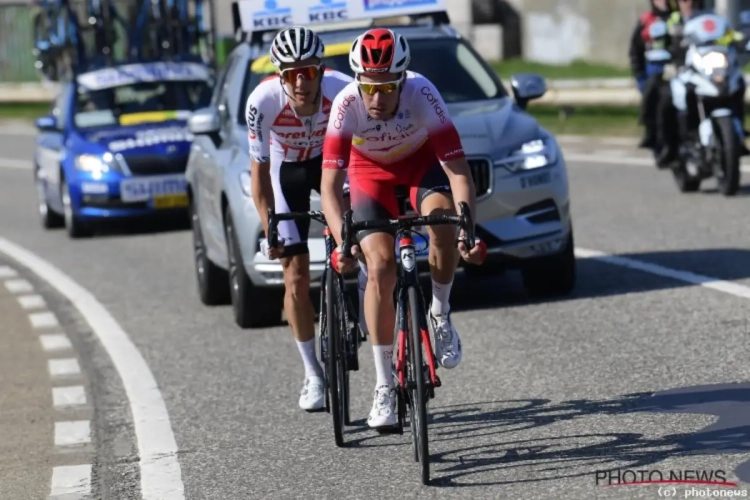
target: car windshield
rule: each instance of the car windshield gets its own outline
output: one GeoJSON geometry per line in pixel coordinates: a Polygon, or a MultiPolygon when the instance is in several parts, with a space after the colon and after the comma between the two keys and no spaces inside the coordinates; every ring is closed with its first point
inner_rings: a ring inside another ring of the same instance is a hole
{"type": "Polygon", "coordinates": [[[148,119],[165,120],[175,118],[180,111],[189,113],[210,103],[211,91],[210,83],[203,81],[159,81],[155,82],[143,82],[94,91],[82,90],[77,93],[74,111],[74,122],[76,127],[84,129],[137,122],[135,114],[160,112],[162,117],[150,115],[148,119]]]}
{"type": "MultiPolygon", "coordinates": [[[[463,40],[445,38],[443,39],[418,39],[409,42],[412,56],[409,69],[425,76],[437,87],[447,104],[502,98],[507,96],[507,92],[496,75],[463,40]]],[[[240,124],[245,125],[244,106],[248,96],[261,80],[273,71],[273,66],[266,64],[254,72],[249,67],[241,102],[242,111],[238,116],[240,124]]],[[[327,67],[354,76],[349,66],[347,52],[325,57],[324,62],[327,67]]]]}

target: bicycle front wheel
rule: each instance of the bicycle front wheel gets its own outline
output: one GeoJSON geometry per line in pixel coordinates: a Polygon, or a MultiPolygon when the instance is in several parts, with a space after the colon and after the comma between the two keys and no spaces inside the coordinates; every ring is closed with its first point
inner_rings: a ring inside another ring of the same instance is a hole
{"type": "Polygon", "coordinates": [[[325,298],[326,302],[326,324],[327,350],[326,375],[327,388],[333,420],[335,442],[338,447],[343,447],[343,428],[345,419],[344,410],[345,398],[341,389],[345,381],[341,368],[344,354],[341,341],[343,334],[339,331],[343,315],[339,307],[339,281],[333,271],[329,269],[326,274],[325,298]]]}
{"type": "Polygon", "coordinates": [[[429,446],[428,441],[427,404],[422,345],[421,320],[424,316],[416,287],[409,287],[408,296],[410,319],[410,334],[408,339],[409,345],[408,349],[412,368],[410,372],[413,379],[409,385],[412,410],[411,418],[413,423],[412,428],[416,435],[416,450],[421,470],[422,483],[428,486],[430,479],[429,446]]]}

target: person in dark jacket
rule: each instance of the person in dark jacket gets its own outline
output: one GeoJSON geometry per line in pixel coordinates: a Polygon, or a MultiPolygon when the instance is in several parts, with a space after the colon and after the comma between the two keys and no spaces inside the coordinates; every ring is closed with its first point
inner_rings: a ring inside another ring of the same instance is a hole
{"type": "MultiPolygon", "coordinates": [[[[677,158],[680,140],[684,140],[687,136],[689,127],[687,111],[679,111],[674,107],[671,89],[668,85],[661,89],[657,112],[659,119],[657,138],[659,142],[663,142],[664,146],[657,157],[657,164],[661,167],[665,167],[677,158]]],[[[678,10],[672,13],[667,22],[670,41],[670,50],[674,64],[679,67],[683,66],[687,52],[687,46],[684,42],[683,31],[685,23],[696,16],[706,13],[713,13],[712,9],[707,8],[705,0],[677,0],[678,10]]],[[[743,78],[740,89],[732,98],[732,106],[739,117],[744,127],[745,110],[744,101],[746,86],[743,78]]],[[[728,33],[717,41],[720,45],[729,45],[740,41],[744,38],[741,33],[735,31],[730,28],[728,33]]],[[[744,136],[741,145],[741,152],[743,156],[750,153],[744,143],[744,136]]],[[[688,88],[688,100],[693,95],[688,88]]]]}
{"type": "Polygon", "coordinates": [[[638,147],[645,148],[655,148],[657,143],[657,109],[660,95],[659,91],[663,78],[664,65],[667,61],[656,62],[647,60],[646,53],[651,50],[660,49],[666,51],[668,47],[668,40],[666,36],[653,40],[650,35],[649,28],[656,22],[661,21],[665,23],[676,7],[675,0],[650,0],[650,9],[641,14],[631,36],[629,55],[631,70],[642,96],[639,120],[645,127],[645,133],[638,147]]]}

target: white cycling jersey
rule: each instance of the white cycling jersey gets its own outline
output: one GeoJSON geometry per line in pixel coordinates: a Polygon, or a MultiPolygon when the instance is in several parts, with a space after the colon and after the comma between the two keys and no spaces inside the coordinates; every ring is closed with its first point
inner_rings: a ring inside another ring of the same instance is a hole
{"type": "Polygon", "coordinates": [[[384,121],[372,119],[365,107],[356,82],[350,84],[335,98],[328,128],[324,151],[323,168],[347,168],[351,162],[355,169],[360,166],[379,167],[391,170],[411,170],[437,157],[441,163],[464,157],[464,152],[459,135],[448,113],[446,104],[433,84],[421,74],[407,71],[396,116],[384,121]]]}
{"type": "Polygon", "coordinates": [[[320,110],[314,116],[298,117],[289,103],[289,99],[278,76],[274,75],[263,80],[248,97],[246,105],[246,118],[248,129],[249,153],[254,160],[261,163],[270,162],[278,168],[282,162],[301,162],[320,156],[325,136],[333,100],[354,79],[340,72],[327,69],[324,73],[321,85],[322,98],[320,110]]]}

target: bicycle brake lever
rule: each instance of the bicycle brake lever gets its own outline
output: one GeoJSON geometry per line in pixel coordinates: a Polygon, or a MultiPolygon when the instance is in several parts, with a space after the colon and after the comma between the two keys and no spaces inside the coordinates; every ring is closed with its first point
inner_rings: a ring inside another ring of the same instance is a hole
{"type": "Polygon", "coordinates": [[[466,202],[460,202],[459,205],[461,213],[460,216],[460,220],[461,230],[463,228],[464,236],[459,238],[459,241],[464,241],[468,251],[472,250],[476,244],[474,231],[474,227],[469,206],[466,202]]]}
{"type": "Polygon", "coordinates": [[[347,210],[344,214],[343,219],[343,223],[341,231],[342,251],[343,255],[348,258],[352,258],[351,249],[352,245],[351,244],[349,235],[352,222],[353,214],[352,210],[347,210]]]}
{"type": "Polygon", "coordinates": [[[275,248],[279,245],[278,236],[278,221],[274,209],[269,207],[268,210],[268,223],[269,233],[267,236],[268,243],[270,248],[275,248]]]}

